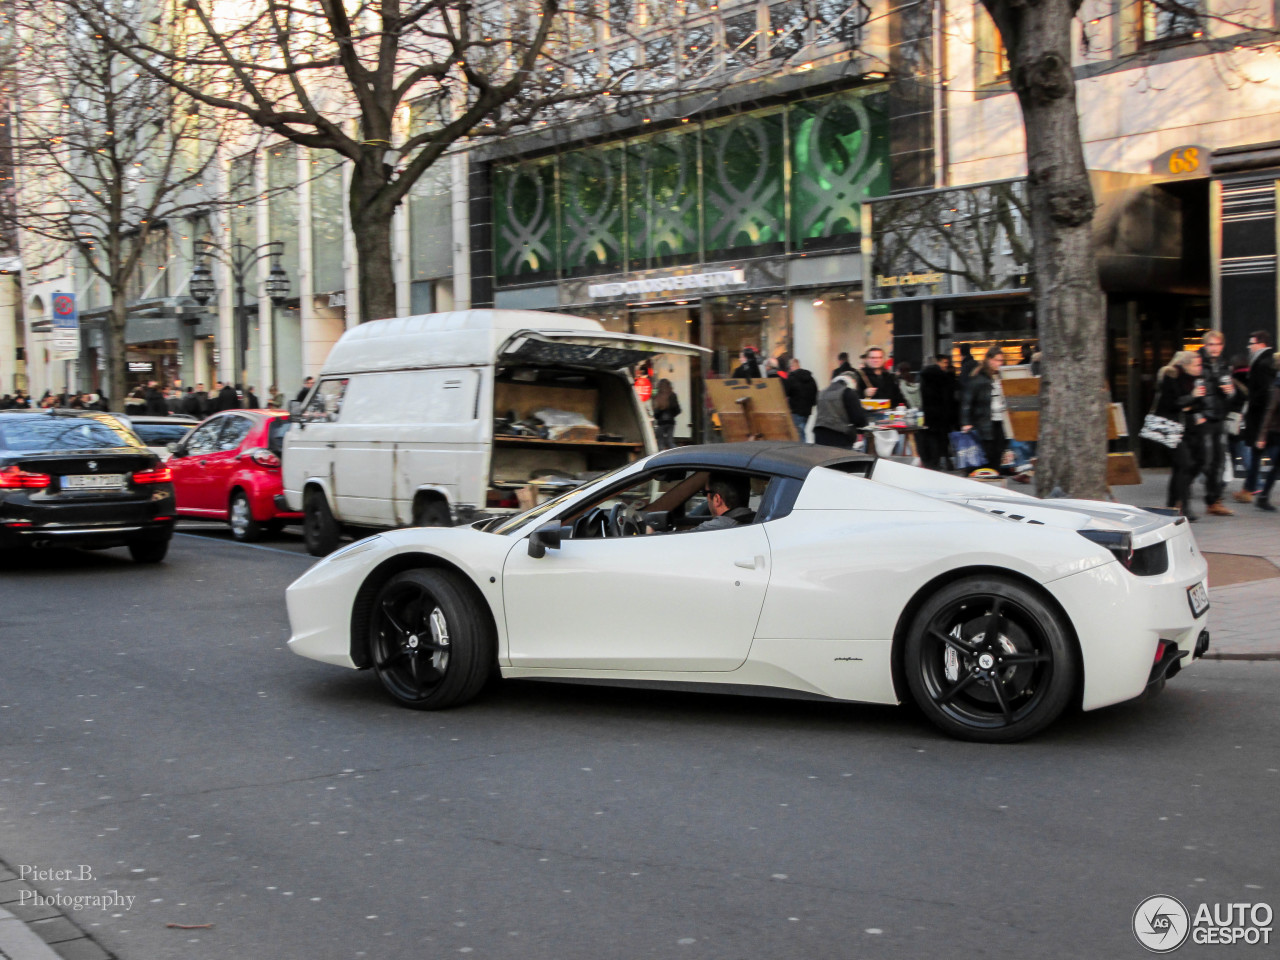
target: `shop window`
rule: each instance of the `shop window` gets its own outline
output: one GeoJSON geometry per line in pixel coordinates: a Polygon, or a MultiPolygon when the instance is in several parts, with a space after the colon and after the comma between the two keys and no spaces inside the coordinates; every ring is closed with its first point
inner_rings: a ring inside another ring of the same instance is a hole
{"type": "Polygon", "coordinates": [[[712,25],[709,21],[684,27],[681,73],[686,78],[702,76],[715,67],[715,39],[712,25]]]}
{"type": "Polygon", "coordinates": [[[849,93],[794,104],[789,111],[792,159],[791,180],[791,237],[794,249],[829,248],[854,245],[861,233],[861,211],[863,200],[889,194],[887,98],[882,92],[869,95],[849,93]]]}
{"type": "Polygon", "coordinates": [[[311,185],[311,214],[313,287],[316,293],[326,293],[344,290],[346,286],[343,265],[343,209],[344,197],[342,164],[331,160],[329,154],[318,152],[313,155],[310,168],[314,175],[311,185]]]}
{"type": "Polygon", "coordinates": [[[692,262],[699,257],[698,137],[696,128],[688,131],[677,131],[630,143],[628,147],[628,255],[632,269],[692,262]]]}
{"type": "Polygon", "coordinates": [[[299,258],[298,235],[299,209],[297,147],[292,144],[278,144],[268,148],[266,156],[266,168],[268,195],[269,239],[283,244],[279,262],[287,275],[294,280],[294,291],[299,273],[299,258]]]}
{"type": "Polygon", "coordinates": [[[556,215],[555,159],[528,162],[495,168],[493,200],[495,243],[498,275],[503,278],[532,280],[552,276],[559,266],[556,215]]]}
{"type": "Polygon", "coordinates": [[[769,57],[776,59],[786,59],[797,53],[806,45],[809,17],[805,0],[787,0],[787,2],[774,4],[769,7],[769,18],[771,39],[769,57]]]}
{"type": "Polygon", "coordinates": [[[813,0],[813,17],[815,33],[815,43],[821,45],[840,43],[856,46],[861,38],[861,32],[869,17],[869,7],[863,2],[850,3],[849,0],[813,0]]]}
{"type": "Polygon", "coordinates": [[[739,364],[739,355],[743,349],[750,348],[758,354],[760,365],[769,357],[777,358],[791,352],[789,312],[787,301],[780,297],[722,297],[703,302],[710,310],[711,343],[707,344],[712,350],[711,370],[720,377],[728,377],[739,364]]]}
{"type": "Polygon", "coordinates": [[[723,22],[726,47],[726,68],[731,70],[752,65],[757,61],[757,15],[753,9],[748,12],[724,17],[723,22]]]}
{"type": "Polygon", "coordinates": [[[703,131],[705,247],[709,259],[749,247],[757,254],[765,252],[782,252],[785,220],[783,114],[779,112],[749,115],[709,126],[703,131]]]}

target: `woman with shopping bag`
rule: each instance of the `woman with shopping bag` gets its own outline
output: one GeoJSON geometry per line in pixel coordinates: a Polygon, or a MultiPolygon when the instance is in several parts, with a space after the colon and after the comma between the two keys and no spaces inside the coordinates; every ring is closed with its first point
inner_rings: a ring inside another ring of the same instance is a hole
{"type": "Polygon", "coordinates": [[[987,464],[997,471],[1001,465],[1007,441],[1004,430],[1005,401],[999,373],[1004,361],[1001,348],[995,346],[987,350],[983,362],[964,383],[961,404],[961,432],[975,432],[981,440],[987,464]]]}
{"type": "Polygon", "coordinates": [[[1181,439],[1172,452],[1173,463],[1167,494],[1167,506],[1179,510],[1193,523],[1198,519],[1191,511],[1191,486],[1204,465],[1204,427],[1206,419],[1202,412],[1207,391],[1201,376],[1203,371],[1202,358],[1198,353],[1186,351],[1176,354],[1168,366],[1160,371],[1154,416],[1183,427],[1181,439]]]}

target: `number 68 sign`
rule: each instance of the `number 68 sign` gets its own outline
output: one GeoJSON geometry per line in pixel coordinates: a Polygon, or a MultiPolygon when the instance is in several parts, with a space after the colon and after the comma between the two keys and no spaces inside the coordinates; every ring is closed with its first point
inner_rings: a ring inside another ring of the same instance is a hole
{"type": "Polygon", "coordinates": [[[1209,172],[1208,167],[1210,149],[1199,145],[1188,145],[1175,148],[1159,155],[1152,163],[1152,172],[1157,175],[1172,178],[1186,178],[1207,176],[1209,172]]]}

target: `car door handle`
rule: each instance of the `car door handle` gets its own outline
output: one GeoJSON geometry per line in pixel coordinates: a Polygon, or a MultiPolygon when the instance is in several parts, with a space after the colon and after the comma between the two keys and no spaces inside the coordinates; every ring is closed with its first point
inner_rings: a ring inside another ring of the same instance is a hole
{"type": "Polygon", "coordinates": [[[327,442],[326,447],[330,449],[334,449],[336,445],[335,442],[327,442]]]}
{"type": "Polygon", "coordinates": [[[741,568],[751,570],[764,568],[764,556],[757,555],[753,558],[742,560],[738,560],[734,561],[734,565],[741,568]]]}
{"type": "Polygon", "coordinates": [[[205,459],[201,459],[199,462],[200,466],[206,466],[208,461],[205,459]]]}

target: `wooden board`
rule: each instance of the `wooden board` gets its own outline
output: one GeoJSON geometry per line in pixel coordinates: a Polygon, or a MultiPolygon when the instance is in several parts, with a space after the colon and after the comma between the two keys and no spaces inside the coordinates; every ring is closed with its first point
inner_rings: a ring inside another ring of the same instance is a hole
{"type": "Polygon", "coordinates": [[[1107,486],[1141,484],[1142,478],[1138,466],[1136,456],[1133,452],[1121,452],[1117,453],[1109,453],[1107,463],[1107,486]]]}
{"type": "Polygon", "coordinates": [[[1008,426],[1012,429],[1010,439],[1025,442],[1033,442],[1038,441],[1040,408],[1040,378],[1031,376],[1001,376],[1001,386],[1005,397],[1008,426]]]}
{"type": "Polygon", "coordinates": [[[781,378],[750,379],[706,380],[707,394],[720,423],[722,438],[726,443],[754,439],[796,441],[798,439],[781,378]]]}

